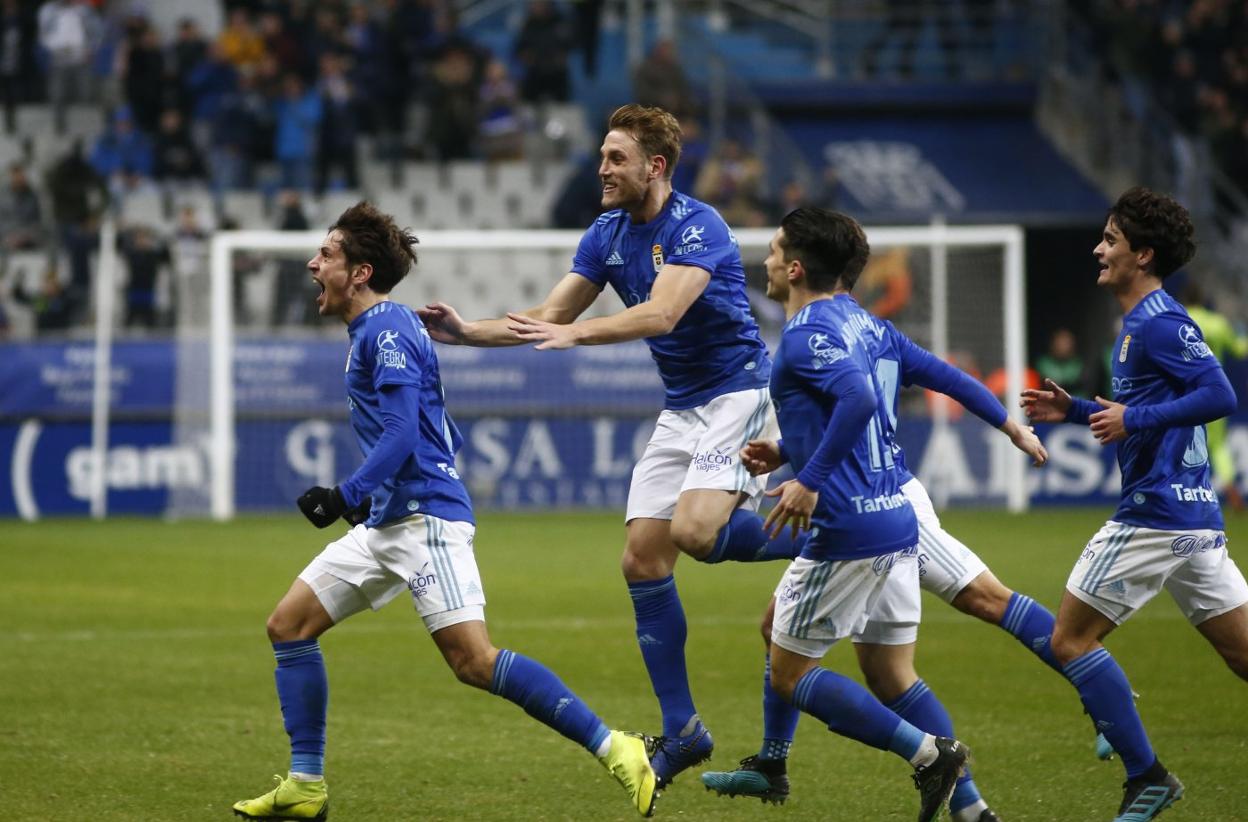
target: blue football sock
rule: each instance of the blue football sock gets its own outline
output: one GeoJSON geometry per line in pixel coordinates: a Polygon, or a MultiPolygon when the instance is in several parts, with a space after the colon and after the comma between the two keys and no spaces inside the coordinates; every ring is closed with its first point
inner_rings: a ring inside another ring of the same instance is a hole
{"type": "Polygon", "coordinates": [[[595,753],[609,734],[609,730],[596,714],[551,671],[540,663],[509,650],[500,650],[496,659],[489,691],[518,705],[534,718],[595,753]]]}
{"type": "Polygon", "coordinates": [[[663,719],[663,734],[672,737],[679,736],[696,712],[689,687],[684,648],[687,636],[687,624],[673,576],[669,575],[663,579],[628,583],[635,614],[637,639],[655,693],[659,701],[663,719]]]}
{"type": "Polygon", "coordinates": [[[1062,672],[1078,691],[1083,705],[1093,719],[1096,727],[1107,739],[1122,759],[1129,778],[1140,776],[1152,766],[1156,758],[1135,706],[1131,687],[1123,671],[1106,649],[1098,648],[1068,663],[1062,672]]]}
{"type": "Polygon", "coordinates": [[[883,705],[866,689],[851,679],[826,669],[815,667],[805,674],[796,685],[792,702],[799,708],[826,723],[830,730],[878,749],[891,751],[908,760],[915,756],[926,735],[883,705]]]}
{"type": "Polygon", "coordinates": [[[312,775],[322,775],[324,771],[324,755],[326,740],[326,719],[328,703],[328,681],[323,657],[316,639],[272,643],[276,659],[275,681],[285,728],[291,743],[291,772],[312,775]]]}
{"type": "MultiPolygon", "coordinates": [[[[935,736],[951,738],[955,736],[952,720],[944,706],[923,680],[919,679],[906,692],[886,706],[918,729],[935,736]]],[[[951,814],[980,800],[980,794],[972,779],[968,768],[958,780],[949,804],[951,814]]]]}
{"type": "Polygon", "coordinates": [[[759,755],[759,759],[783,759],[787,757],[793,740],[800,715],[799,709],[779,696],[771,686],[770,671],[770,660],[769,655],[766,661],[763,682],[763,742],[759,755]]]}
{"type": "Polygon", "coordinates": [[[1029,597],[1015,592],[1011,596],[1005,612],[1000,622],[1000,626],[1016,638],[1050,667],[1061,673],[1063,668],[1053,655],[1049,644],[1055,621],[1054,616],[1046,608],[1029,597]]]}
{"type": "Polygon", "coordinates": [[[742,508],[736,508],[729,520],[719,531],[714,549],[700,561],[708,563],[718,563],[723,561],[756,562],[775,560],[792,560],[797,556],[805,542],[807,535],[801,534],[795,541],[790,528],[784,528],[774,539],[769,539],[763,528],[764,519],[755,512],[742,508]]]}

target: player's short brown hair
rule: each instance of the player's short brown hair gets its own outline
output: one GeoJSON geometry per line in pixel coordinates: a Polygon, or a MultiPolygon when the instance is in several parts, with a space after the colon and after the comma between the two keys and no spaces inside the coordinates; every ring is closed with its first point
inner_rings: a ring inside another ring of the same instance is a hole
{"type": "Polygon", "coordinates": [[[861,225],[851,217],[842,213],[814,207],[801,207],[790,212],[781,220],[782,238],[779,243],[785,262],[800,260],[806,272],[806,281],[810,290],[821,293],[831,293],[838,285],[851,292],[865,266],[870,254],[870,247],[861,225]]]}
{"type": "Polygon", "coordinates": [[[328,231],[338,230],[341,236],[341,247],[349,267],[365,263],[372,265],[373,272],[368,282],[371,289],[377,293],[388,294],[418,261],[414,247],[419,241],[409,229],[399,229],[392,216],[382,212],[369,202],[361,201],[343,212],[328,231]]]}
{"type": "Polygon", "coordinates": [[[666,161],[665,179],[670,179],[680,158],[682,141],[682,132],[678,121],[671,113],[659,107],[645,106],[638,104],[628,104],[616,109],[609,118],[608,130],[622,130],[632,136],[639,144],[647,159],[656,155],[662,155],[666,161]]]}

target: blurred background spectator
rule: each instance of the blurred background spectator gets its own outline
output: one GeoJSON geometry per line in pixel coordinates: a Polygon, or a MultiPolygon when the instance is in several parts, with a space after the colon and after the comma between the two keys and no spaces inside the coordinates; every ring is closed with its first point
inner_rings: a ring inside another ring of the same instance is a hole
{"type": "Polygon", "coordinates": [[[1082,358],[1079,354],[1076,337],[1072,331],[1066,328],[1057,328],[1051,335],[1047,352],[1036,359],[1035,369],[1041,379],[1050,379],[1073,394],[1083,396],[1096,392],[1096,387],[1089,384],[1088,371],[1082,358]]]}
{"type": "Polygon", "coordinates": [[[126,264],[127,276],[125,295],[125,327],[155,329],[160,323],[157,312],[157,291],[160,286],[168,288],[168,270],[171,260],[169,249],[152,226],[136,225],[121,232],[118,239],[118,249],[126,264]],[[163,272],[166,278],[164,282],[157,283],[163,272]]]}
{"type": "Polygon", "coordinates": [[[45,235],[39,199],[22,164],[16,162],[9,165],[7,185],[0,195],[0,249],[7,251],[36,249],[42,246],[45,235]]]}

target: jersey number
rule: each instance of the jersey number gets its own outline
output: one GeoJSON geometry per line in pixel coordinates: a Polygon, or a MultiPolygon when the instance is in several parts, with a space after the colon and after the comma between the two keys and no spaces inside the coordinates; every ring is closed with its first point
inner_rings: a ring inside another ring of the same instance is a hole
{"type": "MultiPolygon", "coordinates": [[[[898,384],[899,364],[896,360],[880,359],[876,365],[873,382],[878,396],[883,398],[884,410],[887,415],[887,429],[890,433],[896,430],[896,418],[895,401],[898,384]]],[[[870,468],[875,471],[894,468],[893,447],[890,439],[884,436],[885,424],[878,410],[868,423],[868,439],[870,468]]]]}

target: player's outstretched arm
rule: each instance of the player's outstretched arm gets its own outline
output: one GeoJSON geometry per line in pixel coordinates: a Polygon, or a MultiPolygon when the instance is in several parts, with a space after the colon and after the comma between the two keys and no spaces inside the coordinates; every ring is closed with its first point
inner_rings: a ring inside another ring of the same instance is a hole
{"type": "Polygon", "coordinates": [[[600,345],[669,334],[709,283],[710,272],[695,266],[665,265],[657,276],[648,299],[613,315],[565,324],[525,313],[508,315],[510,331],[525,341],[535,342],[538,350],[569,348],[578,345],[600,345]]]}
{"type": "Polygon", "coordinates": [[[1030,422],[1049,423],[1065,422],[1074,400],[1070,394],[1053,381],[1046,378],[1041,389],[1024,389],[1020,396],[1020,404],[1030,422]]]}
{"type": "Polygon", "coordinates": [[[513,315],[553,324],[570,324],[592,304],[600,292],[598,287],[581,275],[570,273],[560,280],[540,305],[502,318],[465,321],[451,305],[437,302],[416,310],[434,340],[445,344],[493,347],[519,345],[528,341],[511,330],[513,315]]]}
{"type": "Polygon", "coordinates": [[[786,462],[780,442],[775,440],[750,440],[741,450],[739,454],[743,465],[752,476],[756,476],[773,472],[786,462]]]}
{"type": "Polygon", "coordinates": [[[1042,466],[1046,463],[1048,458],[1047,451],[1031,427],[1018,424],[1015,420],[1008,418],[998,429],[1007,435],[1016,448],[1028,455],[1031,459],[1034,466],[1042,466]]]}

